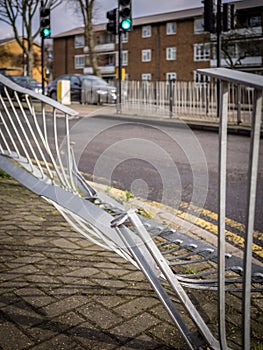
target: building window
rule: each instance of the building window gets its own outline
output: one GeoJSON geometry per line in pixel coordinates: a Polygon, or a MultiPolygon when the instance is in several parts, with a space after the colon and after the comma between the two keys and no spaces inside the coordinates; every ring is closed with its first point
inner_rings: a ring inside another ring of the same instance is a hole
{"type": "Polygon", "coordinates": [[[128,41],[128,32],[123,32],[122,37],[122,41],[123,43],[127,43],[128,41]]]}
{"type": "Polygon", "coordinates": [[[143,26],[142,29],[142,37],[144,38],[151,37],[151,25],[146,25],[148,26],[143,26]]]}
{"type": "Polygon", "coordinates": [[[146,81],[150,81],[151,79],[151,73],[143,73],[141,76],[141,80],[146,81]]]}
{"type": "Polygon", "coordinates": [[[126,50],[122,52],[122,64],[123,66],[127,66],[128,64],[128,51],[126,50]]]}
{"type": "MultiPolygon", "coordinates": [[[[128,50],[123,50],[122,53],[122,65],[124,66],[128,66],[128,50]]],[[[119,66],[119,56],[117,51],[115,56],[116,66],[119,66]]]]}
{"type": "Polygon", "coordinates": [[[194,33],[196,34],[203,33],[204,31],[204,18],[196,18],[194,21],[194,33]]]}
{"type": "Polygon", "coordinates": [[[75,58],[75,69],[81,69],[85,67],[85,56],[83,55],[76,55],[75,58]]]}
{"type": "Polygon", "coordinates": [[[84,47],[85,42],[84,41],[84,35],[76,35],[74,39],[74,47],[76,48],[80,48],[84,47]]]}
{"type": "Polygon", "coordinates": [[[166,48],[166,60],[176,60],[176,48],[174,47],[169,47],[171,48],[166,48]]]}
{"type": "Polygon", "coordinates": [[[166,73],[166,79],[167,81],[172,80],[176,80],[177,76],[176,72],[170,72],[166,73]]]}
{"type": "Polygon", "coordinates": [[[206,61],[210,60],[210,44],[208,43],[204,43],[206,44],[195,44],[194,47],[194,61],[206,61]]]}
{"type": "Polygon", "coordinates": [[[210,77],[206,76],[207,75],[200,74],[195,71],[194,72],[194,81],[195,85],[203,85],[209,82],[210,81],[210,77]]]}
{"type": "Polygon", "coordinates": [[[248,26],[251,27],[257,27],[261,26],[262,20],[261,21],[261,16],[251,16],[248,20],[248,26]]]}
{"type": "Polygon", "coordinates": [[[176,22],[168,22],[166,25],[166,33],[167,35],[171,35],[176,34],[176,22]]]}
{"type": "Polygon", "coordinates": [[[150,62],[151,60],[151,49],[146,49],[148,50],[142,50],[142,62],[150,62]]]}

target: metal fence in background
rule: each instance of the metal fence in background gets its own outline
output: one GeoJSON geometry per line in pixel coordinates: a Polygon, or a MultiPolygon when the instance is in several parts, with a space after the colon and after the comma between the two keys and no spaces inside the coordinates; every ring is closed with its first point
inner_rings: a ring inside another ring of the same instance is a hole
{"type": "MultiPolygon", "coordinates": [[[[155,82],[147,81],[127,81],[123,82],[122,91],[122,112],[128,114],[144,115],[185,119],[213,121],[218,122],[217,99],[218,99],[217,84],[215,80],[211,80],[210,82],[202,84],[197,84],[193,82],[177,81],[168,81],[170,82],[160,81],[155,82]]],[[[233,83],[228,83],[229,99],[228,112],[229,114],[228,123],[250,125],[252,117],[254,93],[254,89],[250,87],[242,87],[233,83]]]]}

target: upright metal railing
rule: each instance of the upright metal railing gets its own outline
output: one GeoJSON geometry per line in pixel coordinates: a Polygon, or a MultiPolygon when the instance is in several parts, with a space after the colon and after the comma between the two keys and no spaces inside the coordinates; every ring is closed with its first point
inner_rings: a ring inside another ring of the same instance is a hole
{"type": "Polygon", "coordinates": [[[252,250],[255,214],[256,194],[259,155],[260,137],[260,132],[262,116],[263,80],[263,76],[258,76],[246,73],[221,68],[219,69],[207,69],[199,70],[198,72],[209,76],[220,81],[220,92],[219,111],[220,125],[219,162],[218,166],[219,180],[218,206],[219,210],[218,233],[218,247],[219,251],[218,260],[218,274],[219,286],[218,290],[219,310],[219,327],[220,341],[222,348],[226,347],[226,326],[225,318],[226,314],[225,307],[225,255],[226,251],[225,247],[226,241],[225,232],[226,210],[226,186],[227,152],[227,129],[228,115],[229,93],[229,84],[233,83],[238,86],[242,86],[248,87],[254,90],[253,99],[253,110],[251,128],[251,134],[250,153],[248,171],[248,190],[246,220],[246,227],[243,272],[243,290],[242,294],[243,306],[243,326],[242,330],[243,338],[243,349],[250,349],[250,317],[251,295],[251,282],[252,250]]]}

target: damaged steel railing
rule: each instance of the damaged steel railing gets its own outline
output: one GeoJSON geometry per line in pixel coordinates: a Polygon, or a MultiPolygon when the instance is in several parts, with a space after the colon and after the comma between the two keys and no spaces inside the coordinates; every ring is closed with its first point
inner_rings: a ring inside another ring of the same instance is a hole
{"type": "MultiPolygon", "coordinates": [[[[46,97],[22,88],[0,75],[0,82],[2,86],[0,97],[0,167],[21,183],[56,207],[63,216],[75,230],[91,241],[106,249],[114,251],[140,269],[148,280],[178,329],[179,329],[190,349],[229,349],[225,333],[225,292],[243,292],[243,297],[248,298],[244,302],[243,340],[245,349],[249,349],[249,335],[246,329],[249,322],[250,291],[262,292],[263,270],[261,266],[251,263],[253,229],[255,186],[255,179],[252,175],[257,171],[258,133],[261,116],[260,89],[256,95],[252,143],[251,186],[249,206],[248,233],[245,250],[245,260],[227,253],[225,247],[224,221],[225,217],[225,195],[226,125],[226,108],[227,100],[224,87],[231,73],[222,69],[220,79],[222,80],[220,152],[220,211],[218,248],[139,215],[133,210],[128,211],[119,203],[103,193],[98,192],[89,184],[78,170],[71,147],[69,128],[70,119],[76,115],[74,111],[46,97]],[[189,289],[218,291],[219,305],[218,310],[219,332],[210,329],[198,308],[190,297],[189,289]],[[199,272],[186,273],[185,266],[199,266],[199,272]],[[58,127],[58,118],[63,124],[63,135],[58,127]]],[[[206,70],[201,72],[213,75],[219,71],[206,70]]]]}

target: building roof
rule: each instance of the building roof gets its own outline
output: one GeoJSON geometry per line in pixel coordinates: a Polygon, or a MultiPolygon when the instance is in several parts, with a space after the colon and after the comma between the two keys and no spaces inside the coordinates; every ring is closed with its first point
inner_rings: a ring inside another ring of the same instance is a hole
{"type": "MultiPolygon", "coordinates": [[[[202,5],[201,7],[193,8],[182,10],[164,13],[162,13],[133,18],[133,26],[137,26],[150,24],[157,23],[172,21],[177,21],[182,20],[187,18],[191,18],[195,17],[202,16],[204,10],[202,5]]],[[[231,2],[235,4],[235,8],[239,10],[249,8],[262,7],[262,0],[238,0],[231,2]]],[[[58,34],[53,36],[53,38],[57,38],[61,37],[72,36],[80,34],[83,34],[84,26],[82,26],[58,34]]],[[[94,32],[106,30],[106,21],[105,23],[95,24],[94,23],[93,27],[94,32]]]]}
{"type": "MultiPolygon", "coordinates": [[[[13,37],[8,37],[10,38],[0,39],[0,46],[3,45],[5,45],[9,43],[15,42],[17,40],[13,37]]],[[[40,44],[35,41],[34,41],[33,45],[40,47],[40,44]]],[[[22,37],[19,38],[22,40],[22,37]]]]}
{"type": "Polygon", "coordinates": [[[3,45],[7,44],[8,43],[12,42],[16,39],[14,37],[10,37],[12,38],[8,37],[10,38],[0,39],[0,46],[3,45]]]}
{"type": "MultiPolygon", "coordinates": [[[[195,8],[184,10],[165,13],[151,15],[135,18],[133,18],[133,26],[137,26],[142,25],[153,23],[166,22],[170,20],[178,20],[197,16],[201,16],[203,13],[203,7],[198,7],[200,8],[195,8]]],[[[58,34],[54,36],[53,37],[53,38],[57,38],[61,37],[78,35],[83,33],[84,28],[85,27],[81,26],[58,34]]],[[[93,26],[93,30],[95,31],[99,31],[106,30],[106,21],[105,23],[95,24],[93,26]]]]}

